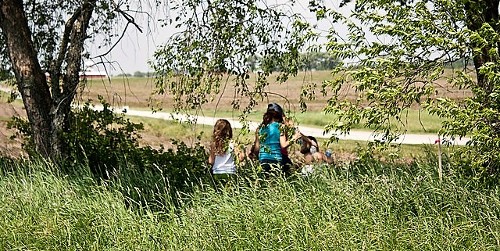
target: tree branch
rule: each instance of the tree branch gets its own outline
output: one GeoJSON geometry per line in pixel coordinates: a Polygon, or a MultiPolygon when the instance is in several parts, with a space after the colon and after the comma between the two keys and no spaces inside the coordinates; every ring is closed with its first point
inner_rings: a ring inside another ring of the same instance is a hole
{"type": "Polygon", "coordinates": [[[105,56],[109,54],[119,43],[122,40],[126,33],[129,24],[131,24],[135,26],[139,32],[143,32],[139,25],[135,22],[135,20],[131,15],[120,9],[118,4],[117,4],[113,0],[112,4],[114,5],[116,11],[120,14],[127,20],[127,24],[126,24],[124,29],[123,29],[122,33],[116,42],[105,52],[101,54],[94,57],[92,58],[100,58],[105,56]]]}
{"type": "Polygon", "coordinates": [[[53,112],[60,112],[65,113],[65,111],[59,111],[59,105],[65,109],[69,109],[74,97],[76,89],[80,81],[80,77],[82,54],[85,38],[86,40],[86,32],[88,28],[90,20],[94,10],[95,4],[97,0],[93,0],[91,1],[87,1],[83,4],[79,15],[73,23],[69,38],[69,46],[67,47],[66,62],[67,65],[65,73],[63,77],[63,96],[56,100],[57,104],[53,112]]]}
{"type": "Polygon", "coordinates": [[[68,51],[68,46],[70,39],[69,40],[74,24],[81,14],[82,10],[80,6],[66,22],[64,31],[59,48],[59,52],[56,60],[51,64],[49,72],[51,80],[51,89],[52,95],[55,99],[60,98],[61,94],[60,83],[59,85],[61,71],[61,67],[64,60],[68,51]]]}

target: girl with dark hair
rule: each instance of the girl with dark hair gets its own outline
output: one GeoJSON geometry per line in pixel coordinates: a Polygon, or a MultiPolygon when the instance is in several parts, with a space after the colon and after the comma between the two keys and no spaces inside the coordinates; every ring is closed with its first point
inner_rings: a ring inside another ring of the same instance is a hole
{"type": "Polygon", "coordinates": [[[275,167],[280,167],[283,159],[282,152],[282,148],[285,148],[292,144],[292,142],[301,136],[300,132],[296,132],[292,139],[288,140],[280,128],[281,123],[283,120],[283,114],[276,110],[269,108],[263,116],[263,120],[260,126],[257,128],[254,146],[254,151],[258,151],[258,156],[260,164],[265,172],[270,172],[275,167]]]}
{"type": "Polygon", "coordinates": [[[329,152],[328,155],[323,154],[320,150],[318,142],[315,137],[311,136],[303,136],[301,139],[301,147],[300,152],[303,154],[304,158],[306,164],[310,164],[314,162],[320,162],[333,163],[333,158],[329,152]]]}

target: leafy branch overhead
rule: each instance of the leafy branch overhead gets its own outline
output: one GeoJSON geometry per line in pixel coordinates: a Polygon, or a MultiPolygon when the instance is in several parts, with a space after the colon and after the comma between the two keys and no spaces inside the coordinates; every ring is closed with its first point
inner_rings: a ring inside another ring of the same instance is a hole
{"type": "MultiPolygon", "coordinates": [[[[470,146],[457,153],[458,162],[467,162],[476,173],[498,172],[500,136],[499,63],[498,47],[499,43],[499,24],[498,1],[379,1],[358,1],[346,4],[354,10],[351,16],[338,19],[347,29],[347,34],[341,34],[335,29],[331,29],[326,50],[346,63],[333,71],[333,80],[323,83],[323,93],[331,93],[331,100],[325,108],[326,112],[337,114],[338,120],[333,121],[327,126],[327,130],[338,130],[348,132],[353,125],[360,123],[375,130],[389,142],[404,134],[407,123],[405,115],[408,109],[423,108],[443,119],[441,134],[452,137],[471,137],[470,146]],[[466,98],[454,99],[448,97],[448,90],[438,83],[445,83],[466,93],[466,98]],[[356,94],[355,99],[344,97],[345,89],[353,89],[356,94]]],[[[325,12],[324,18],[337,18],[340,14],[332,8],[325,12]]]]}
{"type": "MultiPolygon", "coordinates": [[[[469,146],[455,154],[479,173],[495,172],[498,168],[500,146],[499,76],[499,21],[498,1],[479,1],[413,0],[399,1],[379,0],[343,1],[336,6],[320,1],[309,1],[309,10],[314,13],[321,29],[293,11],[293,2],[281,5],[268,6],[265,1],[191,1],[181,2],[176,8],[180,15],[164,24],[175,23],[180,31],[156,52],[152,65],[156,71],[159,93],[172,93],[178,108],[198,108],[224,89],[223,81],[235,83],[234,107],[239,108],[247,97],[246,113],[264,96],[271,72],[276,71],[280,73],[279,81],[285,81],[289,74],[296,74],[301,67],[300,54],[308,51],[320,51],[342,62],[334,68],[331,79],[322,83],[322,94],[330,98],[323,111],[336,115],[325,129],[347,134],[355,124],[370,128],[381,137],[380,143],[392,143],[406,132],[408,109],[422,109],[443,119],[441,134],[450,137],[470,137],[469,146]],[[256,60],[258,65],[257,82],[253,88],[247,82],[250,63],[256,60]],[[465,93],[458,99],[449,98],[447,85],[465,93]]],[[[315,84],[305,84],[301,96],[313,99],[315,84]]]]}
{"type": "Polygon", "coordinates": [[[157,50],[151,63],[157,74],[157,86],[160,94],[167,92],[173,94],[177,104],[176,109],[195,109],[212,100],[224,87],[223,82],[232,76],[236,90],[233,104],[235,108],[245,107],[249,112],[265,94],[264,89],[268,84],[268,78],[271,73],[280,70],[279,81],[285,81],[289,74],[296,74],[299,67],[299,54],[301,49],[312,36],[309,24],[299,15],[292,11],[292,5],[285,4],[275,5],[268,5],[266,1],[234,1],[230,0],[214,1],[187,0],[180,3],[173,8],[179,15],[165,21],[165,25],[173,24],[181,31],[176,34],[157,50]],[[249,86],[248,80],[251,69],[257,68],[258,76],[256,86],[249,86]]]}
{"type": "MultiPolygon", "coordinates": [[[[82,1],[38,1],[28,0],[24,1],[10,0],[0,1],[0,70],[7,75],[2,77],[14,77],[16,85],[21,95],[31,128],[36,150],[42,157],[49,158],[56,161],[65,157],[67,149],[61,135],[69,130],[69,115],[80,81],[80,72],[87,66],[82,64],[84,60],[92,59],[88,50],[88,41],[96,43],[96,46],[109,46],[114,47],[112,43],[118,43],[130,24],[138,28],[133,16],[141,14],[141,10],[131,10],[130,5],[139,8],[141,3],[130,1],[88,0],[82,1]],[[105,37],[102,44],[98,43],[100,36],[105,37]],[[123,20],[124,27],[120,26],[123,20]]],[[[93,60],[103,64],[107,63],[106,53],[93,60]]]]}

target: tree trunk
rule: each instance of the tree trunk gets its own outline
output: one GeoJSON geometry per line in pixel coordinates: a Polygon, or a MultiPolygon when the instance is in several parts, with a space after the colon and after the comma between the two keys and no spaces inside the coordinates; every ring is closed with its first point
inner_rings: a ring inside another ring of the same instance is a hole
{"type": "MultiPolygon", "coordinates": [[[[499,0],[472,0],[466,2],[465,9],[467,15],[466,26],[473,31],[478,31],[484,23],[490,24],[497,33],[500,32],[499,21],[499,0]]],[[[477,76],[477,80],[478,86],[484,90],[486,95],[485,100],[490,101],[488,96],[492,91],[493,86],[484,74],[479,73],[479,68],[488,62],[494,62],[498,61],[498,58],[494,58],[489,54],[489,50],[493,47],[500,49],[498,44],[491,46],[485,46],[481,48],[480,52],[473,55],[473,60],[477,76]]],[[[480,46],[477,45],[472,45],[476,48],[480,46]]]]}
{"type": "Polygon", "coordinates": [[[50,113],[52,104],[52,100],[47,82],[46,77],[40,66],[34,46],[32,42],[28,21],[24,13],[23,4],[23,0],[4,0],[0,2],[0,24],[3,33],[6,39],[9,55],[17,82],[17,86],[22,97],[28,118],[30,122],[36,149],[42,157],[52,157],[52,144],[51,140],[52,124],[52,117],[50,113]]]}
{"type": "Polygon", "coordinates": [[[94,10],[96,0],[84,1],[79,9],[68,20],[65,27],[63,39],[60,45],[60,50],[56,61],[52,66],[50,70],[52,76],[50,88],[44,72],[41,68],[31,36],[29,25],[25,13],[22,0],[2,0],[0,4],[0,26],[6,39],[9,55],[19,91],[21,94],[31,127],[36,151],[43,157],[57,162],[66,156],[67,151],[62,140],[62,133],[68,130],[68,118],[79,81],[79,75],[81,68],[82,53],[84,49],[84,43],[90,19],[94,10]],[[62,65],[66,67],[61,81],[62,65]]]}
{"type": "MultiPolygon", "coordinates": [[[[84,50],[84,42],[87,37],[86,32],[89,26],[89,21],[92,15],[96,0],[91,1],[85,1],[82,6],[66,23],[65,32],[68,34],[67,41],[62,41],[63,45],[59,53],[65,57],[66,67],[62,80],[63,82],[61,91],[58,77],[56,82],[52,82],[52,96],[54,100],[54,105],[51,110],[51,114],[53,114],[52,123],[53,131],[51,135],[53,144],[52,152],[54,157],[65,157],[68,149],[65,147],[65,143],[61,139],[61,133],[68,130],[68,116],[71,110],[71,105],[74,99],[78,85],[80,81],[82,54],[84,50]]],[[[54,72],[61,72],[61,63],[55,67],[54,72]]]]}

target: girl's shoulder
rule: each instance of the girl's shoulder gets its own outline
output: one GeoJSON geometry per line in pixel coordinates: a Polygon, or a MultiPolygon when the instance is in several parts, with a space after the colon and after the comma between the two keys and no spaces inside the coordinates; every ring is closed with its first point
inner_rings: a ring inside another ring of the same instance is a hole
{"type": "Polygon", "coordinates": [[[258,133],[260,134],[265,133],[270,131],[279,130],[280,126],[280,123],[278,122],[272,122],[266,125],[262,125],[259,129],[258,127],[258,133]]]}
{"type": "Polygon", "coordinates": [[[282,124],[278,122],[273,122],[271,126],[272,130],[279,130],[281,131],[282,124]]]}
{"type": "Polygon", "coordinates": [[[274,128],[279,128],[281,124],[281,123],[274,121],[275,122],[271,122],[268,126],[274,128]]]}

